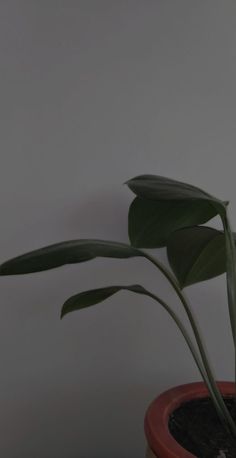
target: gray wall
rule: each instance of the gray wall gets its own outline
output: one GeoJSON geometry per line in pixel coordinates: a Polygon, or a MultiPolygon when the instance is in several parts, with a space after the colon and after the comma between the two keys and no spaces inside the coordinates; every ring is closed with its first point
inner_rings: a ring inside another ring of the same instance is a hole
{"type": "MultiPolygon", "coordinates": [[[[84,237],[92,237],[127,241],[127,210],[133,196],[123,184],[128,178],[143,173],[155,173],[193,183],[222,198],[231,199],[232,222],[236,222],[235,168],[236,119],[236,6],[234,1],[204,0],[51,1],[1,0],[0,5],[0,67],[1,165],[0,170],[1,260],[56,241],[84,237]]],[[[141,283],[162,295],[180,312],[178,301],[158,272],[145,261],[96,260],[90,263],[33,275],[1,279],[0,364],[0,455],[5,458],[142,458],[144,454],[143,416],[148,403],[161,391],[174,385],[201,379],[179,334],[167,315],[150,301],[124,292],[96,307],[59,319],[61,305],[67,297],[82,290],[117,283],[141,283]]],[[[233,354],[228,322],[225,281],[223,277],[187,289],[197,315],[219,380],[233,377],[233,354]]],[[[165,253],[159,252],[160,259],[165,260],[165,253]]]]}

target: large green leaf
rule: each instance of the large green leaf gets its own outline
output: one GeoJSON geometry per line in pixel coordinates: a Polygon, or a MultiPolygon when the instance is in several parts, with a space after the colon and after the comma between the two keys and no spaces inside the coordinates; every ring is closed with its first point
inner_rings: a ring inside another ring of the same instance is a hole
{"type": "Polygon", "coordinates": [[[174,200],[162,201],[149,200],[144,198],[136,197],[131,204],[129,211],[129,237],[132,245],[136,247],[145,248],[158,248],[166,245],[167,240],[170,234],[176,230],[184,227],[202,224],[206,222],[217,214],[215,207],[210,204],[207,200],[199,200],[197,203],[192,200],[182,200],[178,201],[174,200]]]}
{"type": "Polygon", "coordinates": [[[140,256],[144,256],[144,254],[138,250],[126,244],[117,242],[98,240],[83,239],[79,240],[68,241],[55,244],[27,253],[4,262],[0,267],[0,275],[10,275],[23,274],[47,270],[67,264],[79,263],[93,259],[97,257],[126,258],[140,256]]]}
{"type": "Polygon", "coordinates": [[[61,319],[65,315],[71,312],[85,308],[94,305],[103,301],[121,290],[125,290],[135,292],[135,293],[148,295],[149,294],[142,286],[138,285],[132,285],[130,286],[113,286],[96,289],[85,291],[75,295],[69,298],[64,304],[62,308],[61,315],[61,319]]]}
{"type": "Polygon", "coordinates": [[[165,177],[154,175],[140,175],[130,180],[126,183],[133,192],[139,197],[156,201],[193,201],[198,204],[202,200],[206,201],[215,208],[216,212],[222,217],[225,215],[228,202],[224,202],[218,199],[197,187],[165,177]]]}
{"type": "Polygon", "coordinates": [[[168,260],[182,288],[186,286],[212,278],[218,276],[226,271],[226,254],[224,233],[212,228],[201,226],[203,227],[196,227],[181,229],[171,234],[168,240],[167,245],[168,260]]]}
{"type": "Polygon", "coordinates": [[[197,187],[181,182],[168,178],[156,175],[140,175],[130,180],[126,183],[129,187],[137,196],[149,199],[156,200],[203,200],[201,199],[207,200],[211,202],[218,202],[224,206],[224,203],[197,187]]]}

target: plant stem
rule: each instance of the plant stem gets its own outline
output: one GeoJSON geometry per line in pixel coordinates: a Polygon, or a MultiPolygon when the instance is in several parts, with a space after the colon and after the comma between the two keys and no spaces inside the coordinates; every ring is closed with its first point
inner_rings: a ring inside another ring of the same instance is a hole
{"type": "Polygon", "coordinates": [[[218,405],[222,411],[225,419],[227,423],[231,425],[231,430],[235,436],[236,433],[236,427],[234,422],[225,404],[221,394],[216,383],[213,371],[211,367],[206,353],[201,335],[198,326],[196,322],[196,318],[194,317],[187,299],[181,290],[176,280],[169,270],[165,268],[165,266],[153,257],[145,252],[143,252],[146,258],[154,264],[164,275],[170,283],[176,292],[185,310],[192,328],[196,340],[208,381],[207,385],[209,390],[210,385],[210,392],[214,392],[214,397],[218,405]]]}
{"type": "Polygon", "coordinates": [[[223,423],[232,435],[236,436],[236,426],[233,421],[233,420],[229,414],[222,399],[223,404],[225,408],[220,404],[215,392],[210,382],[203,364],[199,357],[196,349],[185,327],[180,320],[173,310],[168,306],[168,304],[156,295],[146,290],[146,295],[152,298],[164,307],[164,308],[176,323],[184,338],[191,352],[197,366],[203,379],[206,384],[210,394],[211,398],[219,417],[223,423]]]}
{"type": "Polygon", "coordinates": [[[236,252],[235,243],[228,216],[225,210],[225,214],[221,216],[222,221],[224,229],[226,246],[226,256],[227,278],[227,285],[228,303],[230,319],[233,338],[234,342],[235,366],[235,386],[236,384],[236,252]]]}
{"type": "Polygon", "coordinates": [[[234,344],[236,347],[236,294],[235,285],[236,277],[235,264],[236,260],[235,249],[235,244],[227,215],[221,217],[224,229],[225,238],[226,246],[226,257],[227,279],[227,289],[229,310],[230,320],[234,344]]]}

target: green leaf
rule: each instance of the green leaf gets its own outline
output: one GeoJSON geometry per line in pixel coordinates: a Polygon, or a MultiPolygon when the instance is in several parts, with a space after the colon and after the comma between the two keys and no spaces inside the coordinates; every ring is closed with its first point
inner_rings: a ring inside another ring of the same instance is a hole
{"type": "Polygon", "coordinates": [[[226,271],[226,254],[224,233],[215,229],[207,227],[199,227],[194,227],[181,229],[171,234],[167,243],[167,252],[169,262],[182,288],[186,286],[218,276],[226,271]]]}
{"type": "Polygon", "coordinates": [[[140,175],[130,180],[126,183],[133,192],[140,197],[155,200],[197,200],[201,199],[213,201],[211,200],[219,200],[197,187],[181,182],[168,178],[156,175],[140,175]]]}
{"type": "Polygon", "coordinates": [[[131,204],[129,211],[129,236],[131,244],[136,247],[143,248],[158,248],[166,245],[167,240],[170,234],[176,230],[184,227],[202,224],[206,222],[217,214],[215,207],[210,204],[207,200],[200,200],[196,203],[194,200],[166,201],[157,201],[136,197],[131,204]]]}
{"type": "Polygon", "coordinates": [[[0,267],[0,275],[13,275],[30,273],[42,271],[58,267],[67,264],[79,263],[93,259],[97,257],[128,258],[139,256],[144,256],[144,253],[126,244],[117,242],[98,240],[83,239],[79,240],[68,241],[55,244],[21,255],[5,262],[0,267]]]}
{"type": "Polygon", "coordinates": [[[224,215],[227,203],[218,199],[197,187],[165,177],[154,175],[140,175],[130,180],[126,183],[133,192],[139,197],[152,200],[163,201],[190,201],[188,200],[196,201],[205,200],[215,207],[217,213],[224,215]]]}
{"type": "Polygon", "coordinates": [[[147,295],[148,293],[142,286],[138,285],[133,285],[129,286],[113,286],[96,289],[85,291],[75,295],[69,298],[64,304],[62,308],[61,315],[61,319],[65,315],[71,312],[85,308],[94,305],[103,301],[121,290],[125,290],[134,292],[139,294],[143,294],[147,295]]]}

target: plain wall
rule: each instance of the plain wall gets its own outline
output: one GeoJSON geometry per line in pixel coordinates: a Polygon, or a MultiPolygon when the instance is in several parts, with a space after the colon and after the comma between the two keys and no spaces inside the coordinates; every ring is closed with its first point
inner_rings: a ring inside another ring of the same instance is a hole
{"type": "MultiPolygon", "coordinates": [[[[235,166],[236,134],[236,5],[234,1],[210,0],[164,0],[15,1],[1,0],[0,5],[0,113],[1,121],[0,152],[1,261],[29,250],[59,241],[80,238],[100,238],[127,242],[127,216],[132,194],[123,183],[137,174],[154,173],[192,183],[223,199],[231,200],[231,219],[236,224],[235,166]]],[[[107,285],[140,283],[162,296],[181,314],[181,306],[161,274],[144,260],[119,260],[97,259],[96,261],[35,274],[0,279],[1,318],[0,325],[0,457],[8,458],[144,458],[143,417],[148,404],[160,392],[172,386],[201,379],[180,334],[165,312],[150,300],[123,292],[101,304],[60,319],[60,307],[68,297],[83,290],[107,285]]],[[[196,312],[218,379],[233,379],[233,353],[228,321],[225,276],[186,289],[196,312]]],[[[156,254],[166,262],[163,250],[156,254]]]]}

